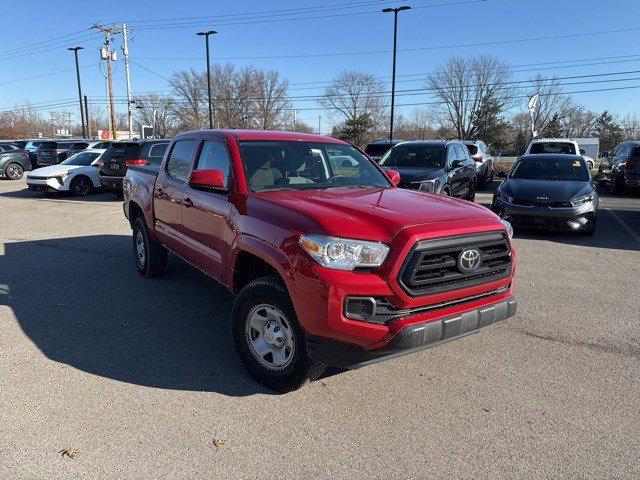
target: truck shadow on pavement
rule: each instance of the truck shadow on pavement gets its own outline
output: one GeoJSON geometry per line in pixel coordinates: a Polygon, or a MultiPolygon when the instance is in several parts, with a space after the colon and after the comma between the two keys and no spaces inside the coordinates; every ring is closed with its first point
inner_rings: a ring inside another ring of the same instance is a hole
{"type": "Polygon", "coordinates": [[[235,355],[228,325],[233,299],[229,292],[187,264],[170,256],[167,276],[150,280],[141,278],[135,269],[131,255],[130,237],[115,235],[90,236],[5,243],[4,255],[0,254],[0,303],[10,307],[25,334],[49,359],[98,376],[139,385],[167,389],[216,392],[231,396],[243,396],[259,393],[273,393],[250,378],[235,355]]]}

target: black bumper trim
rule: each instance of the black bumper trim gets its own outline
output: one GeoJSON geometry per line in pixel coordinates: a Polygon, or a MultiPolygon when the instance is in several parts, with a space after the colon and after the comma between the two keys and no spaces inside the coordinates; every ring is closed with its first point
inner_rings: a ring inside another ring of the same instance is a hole
{"type": "Polygon", "coordinates": [[[462,337],[476,332],[480,329],[515,315],[517,307],[517,302],[514,298],[457,315],[451,316],[438,320],[411,325],[402,330],[391,340],[387,346],[377,350],[367,350],[358,346],[326,339],[306,334],[306,344],[308,355],[312,360],[336,367],[341,368],[353,369],[433,347],[462,337]]]}

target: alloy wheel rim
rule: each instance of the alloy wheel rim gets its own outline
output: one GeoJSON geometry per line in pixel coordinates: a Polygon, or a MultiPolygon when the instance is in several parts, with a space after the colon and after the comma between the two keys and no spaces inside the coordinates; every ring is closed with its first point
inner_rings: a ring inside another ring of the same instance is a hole
{"type": "Polygon", "coordinates": [[[247,315],[245,323],[245,338],[252,356],[264,367],[273,371],[281,371],[290,365],[294,357],[295,351],[294,332],[291,324],[284,314],[277,308],[268,304],[260,304],[253,307],[247,315]]]}
{"type": "Polygon", "coordinates": [[[76,192],[80,195],[86,195],[88,192],[89,187],[86,181],[81,179],[76,184],[76,192]]]}
{"type": "Polygon", "coordinates": [[[146,257],[145,251],[144,238],[142,232],[139,230],[136,236],[136,241],[135,245],[136,249],[136,256],[140,265],[140,266],[144,266],[146,257]]]}
{"type": "Polygon", "coordinates": [[[20,170],[18,166],[14,165],[10,165],[7,169],[7,174],[10,179],[15,179],[19,177],[20,175],[20,170]]]}

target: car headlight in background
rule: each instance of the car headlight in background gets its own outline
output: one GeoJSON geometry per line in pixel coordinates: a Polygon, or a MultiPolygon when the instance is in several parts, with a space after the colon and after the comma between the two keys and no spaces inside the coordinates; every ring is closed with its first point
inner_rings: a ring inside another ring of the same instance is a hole
{"type": "Polygon", "coordinates": [[[571,200],[571,204],[575,207],[580,206],[584,204],[593,202],[594,198],[594,194],[589,194],[591,195],[586,195],[578,197],[575,198],[571,200]]]}
{"type": "Polygon", "coordinates": [[[496,195],[498,200],[501,200],[507,203],[511,203],[513,202],[513,198],[501,192],[497,192],[496,195]]]}
{"type": "Polygon", "coordinates": [[[300,236],[299,245],[319,263],[328,268],[339,270],[353,270],[358,267],[371,268],[380,266],[384,261],[389,251],[389,247],[383,243],[358,240],[345,239],[341,238],[310,234],[300,236]]]}
{"type": "Polygon", "coordinates": [[[510,240],[513,236],[513,228],[511,224],[511,223],[506,220],[501,220],[501,222],[505,227],[507,231],[509,239],[510,237],[510,240]]]}
{"type": "Polygon", "coordinates": [[[63,174],[56,177],[55,177],[61,185],[62,185],[68,176],[68,174],[63,174]]]}
{"type": "Polygon", "coordinates": [[[419,182],[411,182],[412,188],[417,190],[422,191],[429,193],[434,193],[437,191],[438,181],[436,180],[427,180],[419,182]]]}

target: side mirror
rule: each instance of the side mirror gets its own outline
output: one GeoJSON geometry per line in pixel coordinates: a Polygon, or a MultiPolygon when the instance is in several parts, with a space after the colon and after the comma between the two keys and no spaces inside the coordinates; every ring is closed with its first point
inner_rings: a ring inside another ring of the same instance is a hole
{"type": "Polygon", "coordinates": [[[387,176],[393,185],[396,186],[400,183],[401,178],[400,173],[394,170],[386,170],[385,172],[387,176]]]}
{"type": "Polygon", "coordinates": [[[189,186],[195,189],[214,190],[227,190],[223,173],[221,170],[193,170],[190,175],[188,181],[189,186]]]}

